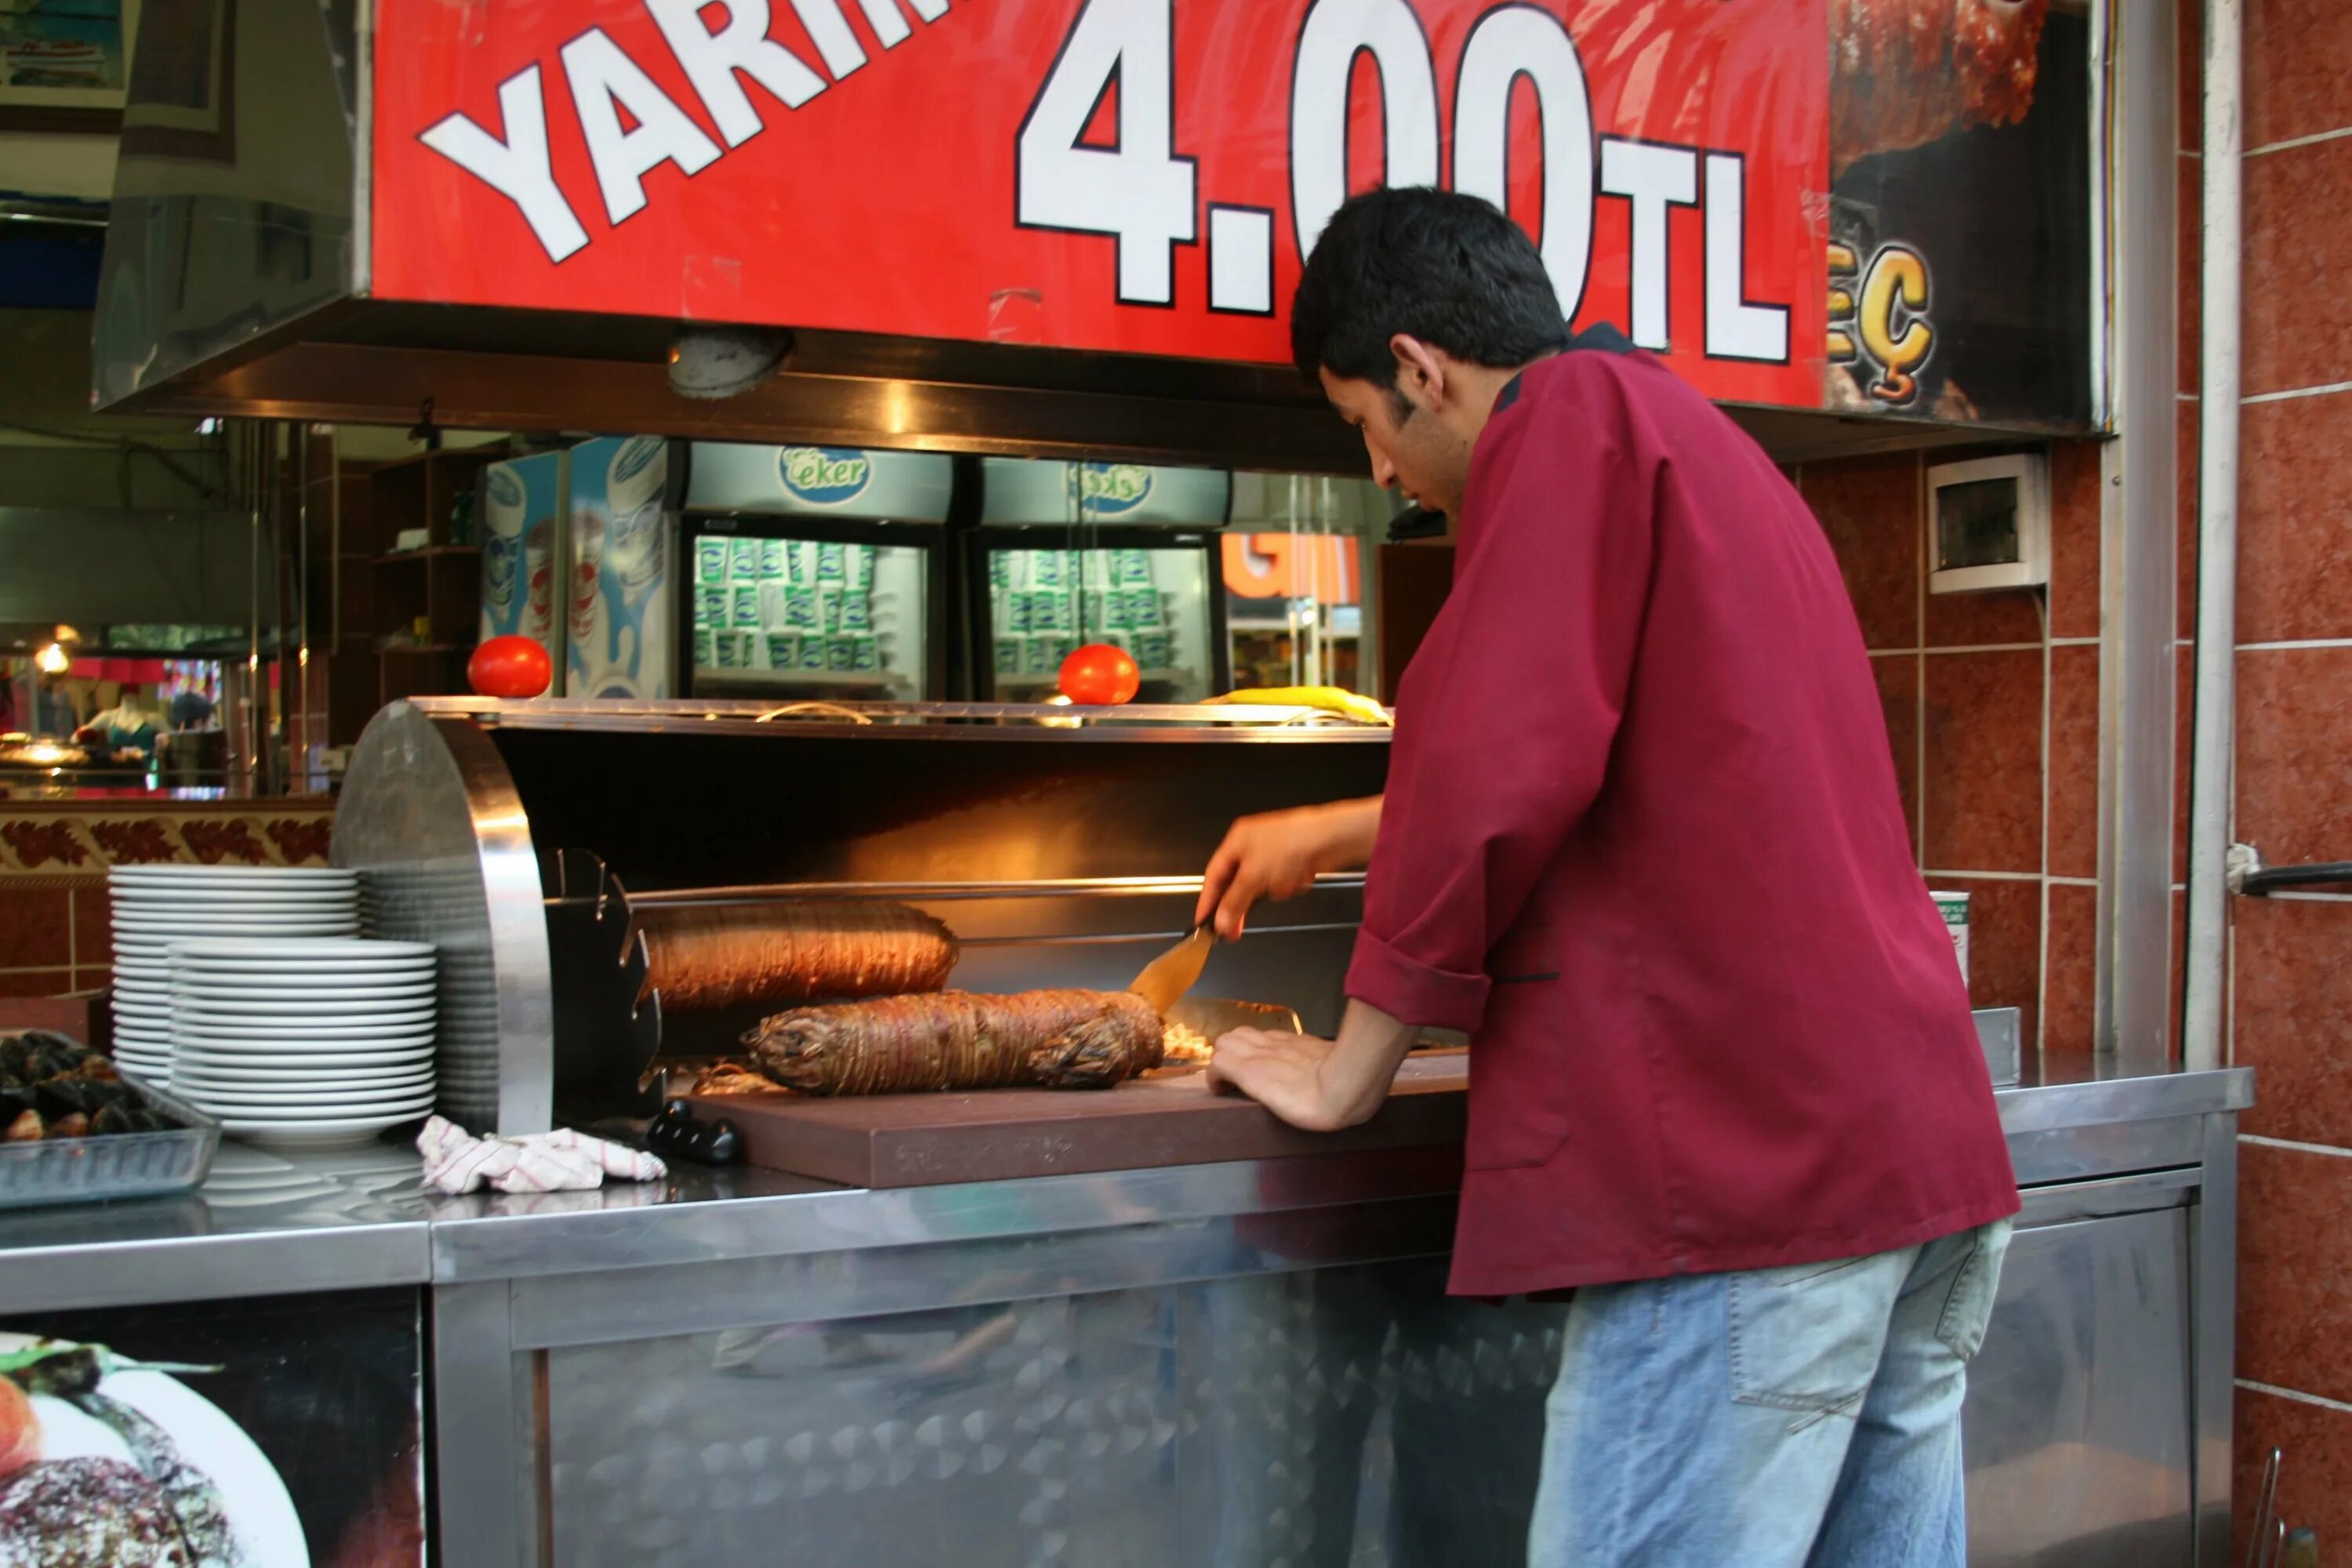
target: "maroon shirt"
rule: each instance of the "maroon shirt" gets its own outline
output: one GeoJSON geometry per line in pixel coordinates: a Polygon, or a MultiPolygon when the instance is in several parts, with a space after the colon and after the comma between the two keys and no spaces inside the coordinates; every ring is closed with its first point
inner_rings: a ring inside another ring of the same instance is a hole
{"type": "Polygon", "coordinates": [[[1579,348],[1531,367],[1504,393],[1473,454],[1453,594],[1403,677],[1382,819],[1347,992],[1407,1022],[1471,1032],[1469,1121],[1452,1289],[1481,1295],[1846,1258],[1918,1243],[2014,1213],[2020,1202],[1952,943],[1914,862],[1875,684],[1834,556],[1796,492],[1748,437],[1654,358],[1579,348]]]}

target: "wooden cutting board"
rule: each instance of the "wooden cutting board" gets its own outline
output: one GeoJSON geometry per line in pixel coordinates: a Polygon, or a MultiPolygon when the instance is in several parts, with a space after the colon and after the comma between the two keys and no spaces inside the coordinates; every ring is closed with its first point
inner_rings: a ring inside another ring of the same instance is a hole
{"type": "Polygon", "coordinates": [[[828,1099],[789,1094],[689,1097],[698,1119],[731,1119],[754,1164],[862,1187],[890,1188],[1341,1152],[1460,1143],[1466,1119],[1467,1056],[1455,1050],[1417,1054],[1403,1064],[1389,1102],[1368,1122],[1339,1132],[1315,1133],[1291,1128],[1246,1098],[1211,1094],[1204,1074],[1140,1080],[1097,1091],[1013,1089],[958,1094],[916,1094],[828,1099]]]}

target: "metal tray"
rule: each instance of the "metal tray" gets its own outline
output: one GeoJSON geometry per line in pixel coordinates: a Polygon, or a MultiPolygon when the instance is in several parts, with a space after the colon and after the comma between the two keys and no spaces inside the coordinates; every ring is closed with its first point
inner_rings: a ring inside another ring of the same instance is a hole
{"type": "Polygon", "coordinates": [[[0,1143],[0,1209],[169,1194],[191,1191],[203,1184],[217,1150],[220,1125],[202,1110],[128,1074],[123,1079],[149,1107],[184,1124],[172,1131],[0,1143]]]}

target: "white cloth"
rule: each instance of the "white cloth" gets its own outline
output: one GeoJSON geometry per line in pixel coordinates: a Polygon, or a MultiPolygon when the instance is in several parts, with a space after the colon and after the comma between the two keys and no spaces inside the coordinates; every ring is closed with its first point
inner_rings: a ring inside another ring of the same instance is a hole
{"type": "Polygon", "coordinates": [[[658,1157],[567,1129],[518,1138],[474,1135],[437,1115],[427,1120],[415,1143],[425,1160],[425,1184],[452,1196],[488,1186],[511,1194],[595,1188],[609,1175],[641,1183],[666,1177],[667,1166],[658,1157]]]}

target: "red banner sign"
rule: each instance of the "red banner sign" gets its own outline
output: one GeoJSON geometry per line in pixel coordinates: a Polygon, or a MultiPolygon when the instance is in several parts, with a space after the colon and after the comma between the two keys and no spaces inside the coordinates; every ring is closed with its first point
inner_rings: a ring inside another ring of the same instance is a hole
{"type": "Polygon", "coordinates": [[[1286,309],[1307,247],[1346,193],[1379,183],[1442,184],[1500,200],[1537,239],[1577,323],[1614,322],[1718,399],[1813,406],[1822,400],[1829,46],[1824,0],[378,0],[374,65],[372,291],[384,298],[835,329],[1245,361],[1286,362],[1286,309]]]}

